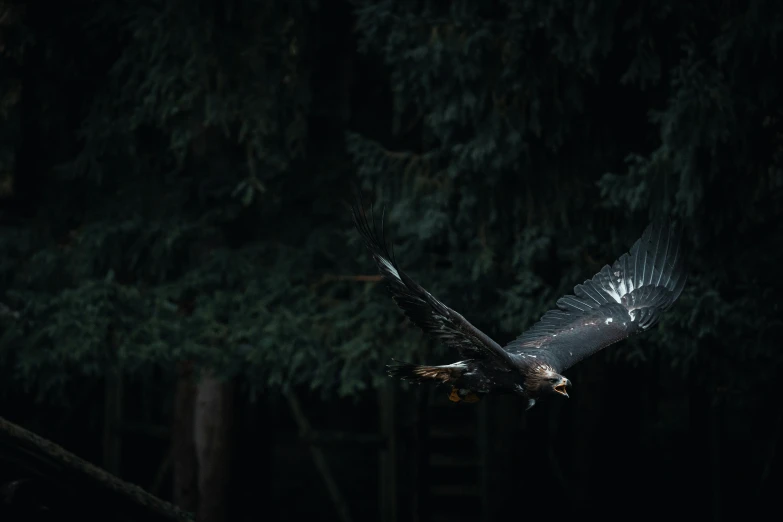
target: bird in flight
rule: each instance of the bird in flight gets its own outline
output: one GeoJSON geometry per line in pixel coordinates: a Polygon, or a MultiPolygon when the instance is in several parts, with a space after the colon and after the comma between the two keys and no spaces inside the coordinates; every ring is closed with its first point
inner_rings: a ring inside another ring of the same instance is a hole
{"type": "Polygon", "coordinates": [[[378,230],[371,212],[369,217],[360,202],[352,207],[353,221],[397,304],[411,321],[429,335],[457,351],[461,360],[448,365],[430,366],[396,361],[387,367],[389,375],[413,382],[451,385],[450,401],[475,403],[486,393],[514,393],[526,400],[528,409],[541,399],[559,395],[567,398],[571,382],[561,372],[610,345],[656,326],[662,314],[679,298],[687,279],[685,258],[681,240],[681,229],[668,221],[653,221],[628,251],[610,265],[605,265],[593,278],[575,286],[573,295],[565,295],[531,327],[514,340],[502,347],[461,315],[436,298],[402,271],[387,246],[383,231],[383,216],[378,230]]]}

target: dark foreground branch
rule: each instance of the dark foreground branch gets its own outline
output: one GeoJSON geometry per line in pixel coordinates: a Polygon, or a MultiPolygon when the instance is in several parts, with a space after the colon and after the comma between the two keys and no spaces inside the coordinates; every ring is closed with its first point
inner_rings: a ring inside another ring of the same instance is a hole
{"type": "MultiPolygon", "coordinates": [[[[45,496],[43,501],[50,500],[57,506],[46,506],[50,510],[59,508],[73,515],[92,516],[131,521],[192,521],[191,515],[159,499],[135,485],[126,482],[69,452],[61,447],[31,432],[0,417],[0,466],[5,476],[13,474],[16,479],[39,484],[51,496],[45,496]]],[[[14,500],[6,498],[6,503],[14,500]]]]}

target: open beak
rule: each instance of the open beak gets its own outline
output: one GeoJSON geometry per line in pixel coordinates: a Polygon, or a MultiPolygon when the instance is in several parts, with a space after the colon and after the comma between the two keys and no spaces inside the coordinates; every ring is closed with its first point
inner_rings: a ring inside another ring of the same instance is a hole
{"type": "Polygon", "coordinates": [[[568,398],[569,396],[566,390],[568,388],[570,388],[571,384],[570,380],[563,378],[558,384],[554,386],[554,390],[558,393],[568,398]]]}

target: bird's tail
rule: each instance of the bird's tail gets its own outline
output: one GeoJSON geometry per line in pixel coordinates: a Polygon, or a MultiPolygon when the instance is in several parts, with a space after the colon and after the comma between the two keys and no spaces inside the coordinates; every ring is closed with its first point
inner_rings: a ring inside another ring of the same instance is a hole
{"type": "Polygon", "coordinates": [[[387,365],[387,372],[389,376],[395,377],[412,382],[422,383],[427,382],[448,383],[457,379],[465,371],[465,366],[459,363],[455,364],[440,366],[432,366],[418,365],[394,360],[394,364],[387,365]]]}

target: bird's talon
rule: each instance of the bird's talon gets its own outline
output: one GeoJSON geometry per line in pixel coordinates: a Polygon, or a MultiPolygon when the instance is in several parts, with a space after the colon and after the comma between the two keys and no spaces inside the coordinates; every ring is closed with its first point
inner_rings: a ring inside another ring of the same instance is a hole
{"type": "Polygon", "coordinates": [[[460,402],[462,400],[459,395],[458,389],[455,387],[453,387],[449,396],[449,400],[456,403],[456,402],[460,402]]]}

